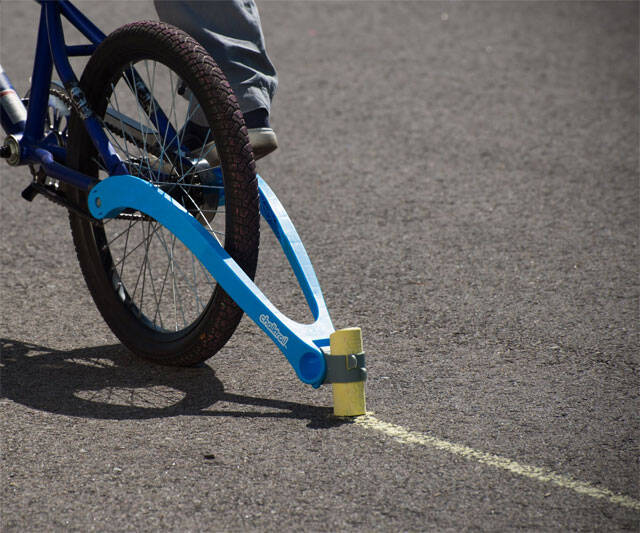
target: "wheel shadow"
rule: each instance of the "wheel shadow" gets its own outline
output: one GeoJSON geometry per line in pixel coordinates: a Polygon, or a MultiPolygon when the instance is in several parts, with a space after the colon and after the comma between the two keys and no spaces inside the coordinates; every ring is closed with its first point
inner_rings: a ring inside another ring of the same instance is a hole
{"type": "Polygon", "coordinates": [[[345,421],[332,417],[332,409],[291,402],[227,393],[212,369],[206,365],[190,368],[165,367],[142,361],[134,357],[122,344],[65,351],[8,339],[0,339],[0,395],[13,401],[34,409],[71,416],[100,419],[145,419],[186,415],[249,418],[287,418],[309,420],[308,427],[318,429],[342,425],[345,421]],[[261,408],[253,410],[210,408],[219,402],[261,408]],[[278,411],[263,411],[264,408],[278,411]]]}

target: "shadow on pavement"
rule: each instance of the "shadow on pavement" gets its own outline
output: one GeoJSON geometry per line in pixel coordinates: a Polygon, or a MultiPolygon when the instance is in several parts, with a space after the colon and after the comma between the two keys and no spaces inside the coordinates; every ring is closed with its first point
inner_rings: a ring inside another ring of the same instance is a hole
{"type": "Polygon", "coordinates": [[[2,396],[31,408],[64,415],[102,419],[143,419],[184,415],[250,418],[288,418],[309,420],[309,428],[327,428],[347,423],[332,417],[332,409],[291,402],[226,393],[222,384],[208,365],[191,368],[164,367],[141,361],[128,352],[124,345],[116,345],[64,351],[8,339],[0,339],[1,358],[0,379],[0,392],[2,396]],[[226,408],[228,403],[259,408],[276,409],[281,412],[258,410],[235,410],[226,408]],[[210,409],[216,402],[226,402],[217,410],[210,409]]]}

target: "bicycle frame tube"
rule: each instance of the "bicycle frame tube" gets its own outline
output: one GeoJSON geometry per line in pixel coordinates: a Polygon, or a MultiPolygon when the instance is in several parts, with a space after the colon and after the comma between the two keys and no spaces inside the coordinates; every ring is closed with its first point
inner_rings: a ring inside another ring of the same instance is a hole
{"type": "MultiPolygon", "coordinates": [[[[92,22],[67,0],[36,0],[41,6],[41,12],[33,71],[31,91],[26,121],[13,124],[3,115],[2,120],[3,129],[20,140],[21,163],[40,163],[48,175],[86,190],[94,184],[94,179],[64,167],[64,150],[57,146],[37,145],[43,135],[43,126],[48,104],[49,89],[54,66],[67,91],[73,100],[74,108],[79,112],[84,124],[110,175],[125,174],[127,170],[104,133],[101,123],[93,114],[89,107],[68,59],[71,56],[90,55],[105,36],[92,22]],[[89,40],[92,44],[70,46],[65,43],[61,17],[62,15],[89,40]]],[[[162,110],[156,104],[150,116],[152,123],[171,141],[170,145],[179,152],[177,133],[162,110]]],[[[132,68],[127,78],[135,82],[136,96],[154,101],[148,89],[132,68]]],[[[7,76],[4,85],[12,89],[7,76]]]]}
{"type": "Polygon", "coordinates": [[[27,112],[21,100],[18,96],[10,80],[0,64],[0,124],[6,133],[10,135],[20,135],[24,130],[27,116],[27,112]]]}
{"type": "Polygon", "coordinates": [[[24,134],[27,144],[32,144],[43,137],[43,124],[48,102],[49,89],[54,61],[57,70],[63,82],[76,81],[73,71],[67,60],[67,55],[80,55],[78,47],[66,47],[62,33],[60,15],[64,14],[75,27],[93,43],[89,47],[82,47],[83,55],[91,55],[96,45],[104,39],[104,34],[73,6],[65,0],[56,0],[52,1],[36,0],[41,6],[41,12],[33,71],[27,122],[24,134]],[[49,34],[53,29],[53,37],[49,34]]]}
{"type": "MultiPolygon", "coordinates": [[[[42,4],[47,28],[51,55],[57,71],[84,123],[85,127],[104,162],[109,174],[127,173],[126,169],[105,135],[100,122],[91,111],[81,90],[78,85],[78,81],[68,60],[62,26],[60,6],[69,6],[68,2],[61,0],[57,2],[46,2],[42,4]]],[[[78,27],[85,33],[90,33],[90,28],[85,25],[78,27]]],[[[100,32],[93,37],[104,37],[100,32]]],[[[98,32],[97,28],[93,27],[94,34],[98,32]]],[[[84,22],[91,24],[87,21],[76,20],[76,22],[84,22]]]]}
{"type": "Polygon", "coordinates": [[[24,139],[26,143],[33,144],[43,136],[43,129],[44,119],[48,102],[49,88],[51,81],[53,65],[49,47],[48,37],[46,23],[46,19],[44,15],[45,6],[42,6],[38,32],[32,77],[31,90],[29,97],[28,112],[27,121],[24,133],[24,139]]]}
{"type": "MultiPolygon", "coordinates": [[[[74,75],[66,57],[72,55],[84,55],[83,51],[89,51],[88,55],[92,54],[96,45],[103,41],[106,37],[92,22],[67,0],[56,0],[60,10],[47,19],[50,37],[53,31],[56,36],[55,41],[50,41],[56,67],[64,82],[64,75],[60,68],[64,69],[69,77],[74,75]],[[87,47],[81,46],[65,46],[63,54],[57,55],[53,43],[65,43],[60,22],[60,14],[64,16],[93,44],[87,47]]],[[[131,69],[124,75],[140,101],[149,101],[149,118],[156,128],[166,138],[171,140],[167,147],[178,148],[176,141],[178,137],[169,120],[157,104],[151,93],[135,70],[131,69]]]]}
{"type": "MultiPolygon", "coordinates": [[[[59,20],[60,15],[64,15],[92,44],[86,45],[66,46],[62,40],[64,54],[58,54],[56,58],[64,58],[72,56],[90,56],[105,36],[95,25],[74,6],[66,0],[36,0],[41,6],[41,13],[38,32],[29,103],[28,120],[9,122],[7,117],[2,117],[1,124],[6,133],[25,136],[28,143],[32,144],[43,136],[42,126],[48,100],[48,89],[50,84],[53,64],[48,32],[47,13],[52,13],[59,20]]],[[[7,76],[3,73],[2,88],[8,90],[13,88],[7,76]]],[[[68,74],[73,72],[67,63],[63,68],[68,74]]]]}
{"type": "MultiPolygon", "coordinates": [[[[92,54],[96,44],[104,38],[104,34],[66,0],[36,0],[41,6],[40,16],[28,108],[25,121],[16,127],[3,118],[2,127],[20,143],[20,160],[17,164],[33,163],[41,165],[48,175],[83,189],[89,189],[95,180],[90,177],[64,166],[65,152],[61,147],[48,145],[46,140],[39,144],[44,135],[43,127],[47,110],[54,63],[59,75],[66,87],[77,86],[77,80],[68,61],[68,55],[92,54]],[[61,19],[63,13],[79,31],[92,41],[91,45],[68,47],[64,41],[61,19]]],[[[119,173],[127,171],[110,145],[98,121],[92,117],[88,117],[85,124],[99,151],[113,172],[119,173]]],[[[8,77],[4,76],[3,85],[11,86],[8,77]]]]}
{"type": "MultiPolygon", "coordinates": [[[[56,0],[60,10],[60,13],[90,41],[93,45],[85,49],[90,53],[84,53],[80,55],[91,55],[95,46],[101,43],[106,37],[104,33],[98,28],[83,14],[72,4],[67,0],[56,0]]],[[[41,3],[44,0],[36,0],[41,3]]],[[[69,49],[74,47],[66,47],[69,49]]]]}

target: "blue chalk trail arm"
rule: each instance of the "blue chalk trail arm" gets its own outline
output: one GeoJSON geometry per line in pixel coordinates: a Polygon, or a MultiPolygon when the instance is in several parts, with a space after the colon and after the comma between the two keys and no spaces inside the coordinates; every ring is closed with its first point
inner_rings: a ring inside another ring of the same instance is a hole
{"type": "Polygon", "coordinates": [[[302,324],[292,320],[280,312],[244,272],[216,239],[185,209],[170,196],[149,182],[130,175],[116,175],[105,179],[92,188],[89,194],[88,203],[91,214],[98,219],[115,217],[126,208],[135,209],[152,217],[174,234],[197,258],[221,286],[242,309],[272,340],[283,353],[301,380],[315,387],[321,386],[325,378],[326,364],[321,347],[328,346],[329,337],[334,330],[318,281],[308,256],[296,231],[283,206],[263,179],[259,177],[260,209],[280,243],[301,287],[313,315],[314,323],[302,324]]]}

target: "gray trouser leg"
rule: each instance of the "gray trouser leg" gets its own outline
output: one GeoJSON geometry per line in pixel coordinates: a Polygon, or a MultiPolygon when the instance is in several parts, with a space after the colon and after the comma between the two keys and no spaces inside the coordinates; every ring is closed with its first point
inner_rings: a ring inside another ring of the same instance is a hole
{"type": "Polygon", "coordinates": [[[154,0],[154,4],[160,20],[178,27],[192,36],[207,50],[224,72],[238,100],[241,109],[244,113],[264,107],[268,112],[277,86],[277,77],[275,69],[267,55],[258,10],[253,0],[218,0],[214,1],[192,0],[154,0]]]}

